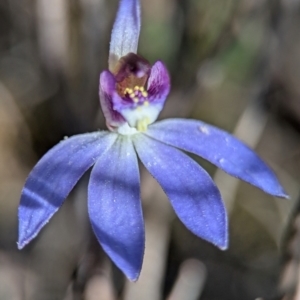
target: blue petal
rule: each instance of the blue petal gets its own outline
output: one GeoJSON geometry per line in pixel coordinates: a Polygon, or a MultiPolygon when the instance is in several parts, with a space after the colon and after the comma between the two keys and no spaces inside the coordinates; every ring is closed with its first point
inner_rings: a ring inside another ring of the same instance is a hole
{"type": "Polygon", "coordinates": [[[45,154],[33,169],[29,175],[22,191],[19,209],[19,236],[18,247],[21,249],[32,240],[60,207],[65,199],[78,181],[82,176],[94,163],[95,159],[113,143],[117,135],[115,134],[103,132],[78,135],[67,139],[61,142],[45,154]]]}
{"type": "Polygon", "coordinates": [[[142,265],[144,250],[145,239],[144,234],[144,225],[140,197],[140,187],[137,157],[130,138],[125,136],[120,136],[108,152],[98,160],[93,169],[91,175],[88,190],[88,209],[90,218],[94,232],[98,239],[104,250],[129,279],[134,281],[138,278],[142,265]]]}
{"type": "Polygon", "coordinates": [[[159,183],[168,197],[176,213],[185,226],[195,234],[204,239],[223,249],[227,249],[228,239],[228,228],[226,212],[219,191],[210,177],[200,166],[185,154],[174,148],[150,138],[142,134],[134,135],[134,143],[139,157],[145,166],[152,175],[159,183]]]}
{"type": "Polygon", "coordinates": [[[146,134],[160,141],[198,155],[202,157],[226,172],[231,175],[243,180],[253,185],[274,196],[281,197],[288,197],[272,170],[268,167],[256,153],[236,138],[224,131],[200,121],[181,119],[169,119],[150,125],[146,134]]]}
{"type": "Polygon", "coordinates": [[[118,59],[130,53],[137,53],[137,51],[139,36],[141,23],[140,16],[140,5],[139,0],[120,0],[119,7],[116,19],[113,28],[111,36],[110,48],[110,52],[109,67],[112,72],[118,59]]]}

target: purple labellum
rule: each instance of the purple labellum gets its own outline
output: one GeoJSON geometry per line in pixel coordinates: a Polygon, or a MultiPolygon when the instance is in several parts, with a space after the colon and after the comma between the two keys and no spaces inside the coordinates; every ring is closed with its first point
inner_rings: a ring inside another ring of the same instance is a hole
{"type": "Polygon", "coordinates": [[[148,125],[154,122],[157,118],[164,105],[165,101],[170,89],[170,81],[167,69],[162,62],[158,61],[151,67],[149,63],[143,58],[133,53],[130,53],[118,61],[113,72],[107,71],[102,72],[100,78],[100,103],[106,119],[108,128],[113,131],[117,131],[123,134],[131,134],[137,131],[145,131],[148,125]]]}

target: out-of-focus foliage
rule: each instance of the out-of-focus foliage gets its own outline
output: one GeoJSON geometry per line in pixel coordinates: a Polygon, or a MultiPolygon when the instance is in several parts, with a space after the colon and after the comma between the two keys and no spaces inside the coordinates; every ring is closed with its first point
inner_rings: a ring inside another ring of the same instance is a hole
{"type": "Polygon", "coordinates": [[[297,229],[293,236],[290,229],[298,212],[297,200],[300,180],[300,50],[300,2],[295,0],[142,0],[143,20],[139,52],[151,61],[162,59],[167,63],[172,79],[172,91],[161,117],[183,117],[201,119],[233,132],[256,150],[275,170],[290,196],[290,200],[275,199],[214,169],[210,164],[200,161],[215,179],[220,188],[230,215],[230,246],[228,251],[222,252],[189,233],[174,216],[162,192],[152,178],[142,169],[142,192],[146,223],[146,252],[142,274],[138,283],[128,283],[107,259],[93,237],[86,213],[86,179],[82,180],[58,213],[33,243],[20,252],[16,249],[17,231],[17,209],[21,188],[30,169],[41,155],[65,136],[104,128],[104,121],[98,101],[98,79],[100,71],[107,67],[109,37],[118,2],[106,0],[38,0],[34,1],[2,0],[0,4],[0,300],[91,299],[164,299],[243,300],[259,298],[266,299],[292,299],[297,292],[299,248],[297,229]]]}

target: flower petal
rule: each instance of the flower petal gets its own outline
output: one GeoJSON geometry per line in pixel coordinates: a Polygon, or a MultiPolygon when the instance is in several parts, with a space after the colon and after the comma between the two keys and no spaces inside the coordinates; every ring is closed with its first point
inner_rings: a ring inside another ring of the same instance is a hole
{"type": "Polygon", "coordinates": [[[116,63],[120,58],[130,53],[136,53],[137,51],[140,29],[141,24],[140,15],[140,5],[139,0],[120,0],[119,7],[116,19],[113,28],[111,36],[110,48],[109,69],[113,71],[116,63]]]}
{"type": "Polygon", "coordinates": [[[115,90],[115,83],[116,85],[115,79],[113,75],[110,71],[103,71],[100,75],[99,93],[101,106],[106,122],[108,128],[113,131],[116,127],[118,127],[122,125],[126,122],[122,115],[118,112],[113,109],[113,100],[112,102],[113,97],[119,97],[118,100],[120,98],[115,90]]]}
{"type": "Polygon", "coordinates": [[[90,218],[94,232],[98,239],[104,250],[114,262],[125,274],[131,280],[137,280],[142,266],[145,239],[144,236],[144,225],[140,198],[139,177],[137,158],[130,138],[125,136],[120,136],[108,152],[98,160],[93,169],[91,175],[88,190],[88,209],[90,218]]]}
{"type": "Polygon", "coordinates": [[[139,157],[144,165],[161,186],[170,200],[173,207],[180,220],[184,223],[186,227],[198,236],[214,244],[222,249],[226,249],[228,242],[228,228],[226,212],[219,191],[210,177],[199,165],[186,155],[178,150],[163,143],[157,141],[142,134],[133,136],[134,144],[139,157]]]}
{"type": "Polygon", "coordinates": [[[21,249],[32,240],[60,207],[65,199],[78,181],[82,176],[94,163],[95,157],[100,155],[113,143],[116,138],[116,134],[104,132],[98,132],[96,133],[84,134],[75,136],[67,139],[61,142],[45,154],[33,169],[29,175],[22,191],[19,209],[19,236],[18,247],[21,249]]]}
{"type": "Polygon", "coordinates": [[[149,127],[146,134],[160,141],[198,155],[209,161],[229,174],[245,181],[253,185],[274,196],[283,197],[287,196],[272,170],[264,163],[254,151],[230,134],[224,131],[200,121],[180,119],[171,119],[158,122],[149,127]]]}
{"type": "Polygon", "coordinates": [[[149,102],[154,104],[161,104],[161,107],[163,107],[165,101],[169,93],[170,89],[170,79],[167,68],[164,65],[161,61],[158,61],[152,66],[150,75],[148,81],[148,85],[147,89],[149,96],[149,102]]]}

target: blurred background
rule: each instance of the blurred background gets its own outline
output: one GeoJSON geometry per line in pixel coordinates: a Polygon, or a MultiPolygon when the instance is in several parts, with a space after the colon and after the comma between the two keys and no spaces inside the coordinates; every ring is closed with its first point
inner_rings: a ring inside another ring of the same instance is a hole
{"type": "Polygon", "coordinates": [[[274,170],[290,196],[290,200],[276,199],[215,169],[212,165],[195,157],[211,174],[221,191],[228,211],[230,224],[230,248],[224,252],[194,236],[177,220],[165,196],[154,180],[141,167],[143,204],[146,227],[146,251],[141,277],[137,283],[129,283],[104,254],[93,236],[87,216],[86,203],[88,173],[80,182],[59,211],[31,244],[21,251],[17,251],[17,208],[22,187],[29,171],[44,153],[66,136],[104,129],[105,125],[98,98],[98,81],[100,71],[107,68],[110,34],[118,3],[114,0],[0,0],[0,300],[117,300],[197,300],[279,300],[300,299],[300,207],[299,203],[300,165],[300,0],[142,0],[142,26],[139,53],[152,63],[161,58],[167,65],[172,79],[172,90],[160,118],[181,117],[200,119],[233,133],[257,151],[274,170]]]}

